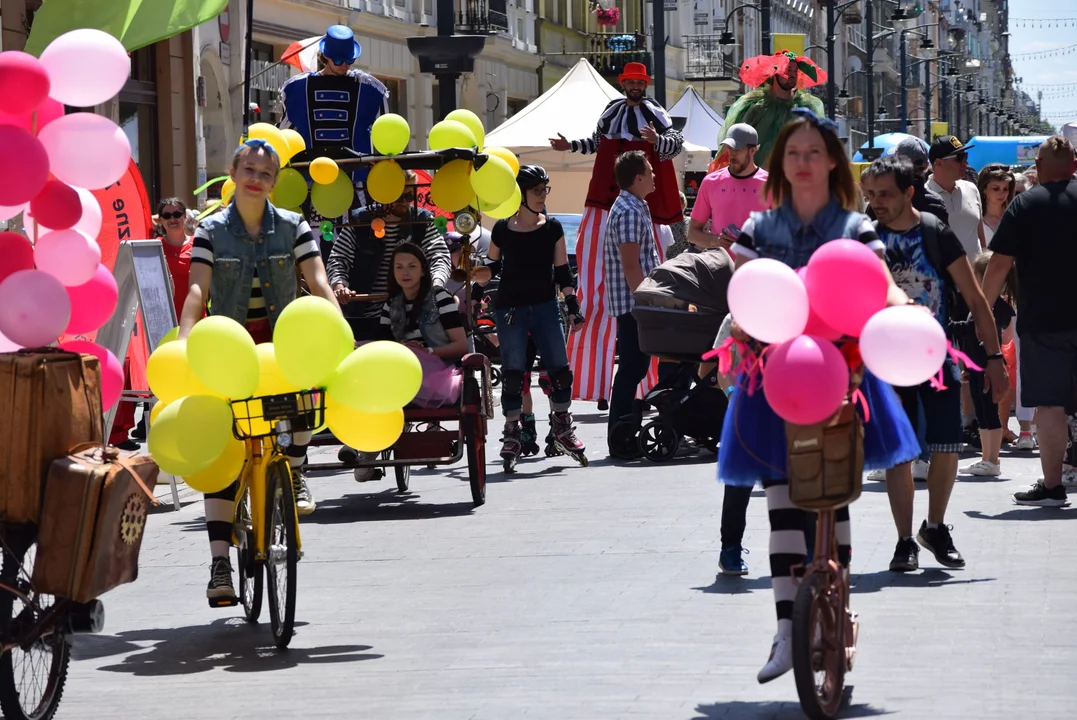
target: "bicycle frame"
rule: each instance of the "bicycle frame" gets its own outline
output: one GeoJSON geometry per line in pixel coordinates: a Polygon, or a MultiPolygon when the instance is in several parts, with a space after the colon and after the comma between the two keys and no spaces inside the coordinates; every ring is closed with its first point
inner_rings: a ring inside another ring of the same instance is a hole
{"type": "MultiPolygon", "coordinates": [[[[250,495],[250,516],[253,534],[253,545],[256,560],[263,562],[267,560],[266,534],[266,519],[265,515],[267,484],[267,470],[273,462],[281,461],[287,463],[287,458],[270,436],[259,439],[248,439],[244,441],[247,448],[247,456],[240,474],[233,512],[234,518],[246,490],[250,495]]],[[[298,547],[301,553],[302,545],[298,520],[295,528],[298,547]]]]}

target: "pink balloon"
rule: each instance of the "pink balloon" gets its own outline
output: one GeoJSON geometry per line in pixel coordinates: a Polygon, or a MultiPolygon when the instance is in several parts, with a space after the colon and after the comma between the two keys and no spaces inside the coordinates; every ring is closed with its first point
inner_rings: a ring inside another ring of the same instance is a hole
{"type": "MultiPolygon", "coordinates": [[[[83,188],[73,187],[79,197],[81,212],[80,218],[71,229],[78,230],[91,238],[96,239],[100,233],[102,225],[102,212],[99,202],[92,192],[83,188]]],[[[27,208],[24,214],[23,223],[27,234],[31,234],[36,220],[39,235],[58,229],[48,226],[35,217],[31,208],[27,208]]]]}
{"type": "Polygon", "coordinates": [[[763,386],[766,399],[777,415],[787,421],[798,425],[809,425],[825,421],[839,409],[849,389],[850,373],[842,353],[830,342],[815,336],[801,335],[778,346],[767,355],[763,377],[763,386]]]}
{"type": "MultiPolygon", "coordinates": [[[[827,340],[835,341],[842,337],[841,333],[828,325],[820,318],[813,308],[809,307],[809,318],[802,334],[821,337],[827,340]]],[[[799,277],[806,283],[806,268],[799,268],[796,272],[799,277]]]]}
{"type": "Polygon", "coordinates": [[[42,142],[28,131],[14,126],[0,124],[0,206],[14,206],[27,203],[39,193],[49,178],[50,165],[48,155],[42,142]]]}
{"type": "Polygon", "coordinates": [[[13,273],[34,268],[34,253],[32,244],[25,236],[12,232],[1,232],[0,237],[0,284],[13,273]]]}
{"type": "Polygon", "coordinates": [[[64,230],[73,227],[81,217],[82,211],[82,204],[78,192],[72,187],[57,180],[49,180],[45,185],[42,190],[31,202],[30,208],[33,216],[42,224],[56,230],[64,230]]]}
{"type": "Polygon", "coordinates": [[[0,54],[0,110],[13,114],[20,114],[31,111],[43,102],[48,95],[50,87],[49,73],[39,59],[20,51],[7,51],[0,54]]]}
{"type": "Polygon", "coordinates": [[[63,343],[58,348],[74,353],[94,355],[99,359],[101,370],[101,390],[103,406],[106,411],[119,401],[123,390],[124,382],[124,374],[122,365],[111,351],[94,342],[76,340],[63,343]]]}
{"type": "Polygon", "coordinates": [[[10,206],[4,206],[0,205],[0,223],[14,218],[28,209],[28,204],[20,204],[22,205],[10,206]]]}
{"type": "Polygon", "coordinates": [[[52,98],[47,97],[36,108],[26,112],[13,114],[0,111],[0,125],[12,125],[36,134],[47,125],[56,119],[63,116],[65,112],[63,104],[52,98]],[[36,110],[36,118],[33,116],[36,110]]]}
{"type": "Polygon", "coordinates": [[[802,334],[808,319],[809,307],[807,292],[804,284],[793,269],[781,262],[771,259],[756,259],[747,263],[735,272],[729,284],[727,295],[730,312],[741,328],[753,338],[766,343],[781,343],[802,334]]]}
{"type": "Polygon", "coordinates": [[[39,270],[23,270],[12,275],[0,283],[0,331],[12,342],[25,347],[44,347],[57,340],[64,331],[71,316],[71,303],[65,289],[57,279],[39,270]]]}
{"type": "Polygon", "coordinates": [[[56,120],[43,129],[39,136],[48,156],[52,173],[65,183],[92,190],[105,188],[120,179],[128,169],[131,156],[130,142],[121,128],[106,117],[86,112],[68,114],[56,120]]]}
{"type": "Polygon", "coordinates": [[[68,336],[91,332],[100,328],[112,317],[118,302],[118,287],[112,273],[103,265],[98,265],[93,277],[90,281],[82,285],[66,288],[72,308],[70,321],[65,332],[68,336]]]}
{"type": "Polygon", "coordinates": [[[875,314],[865,325],[860,335],[859,348],[865,366],[879,379],[894,386],[909,387],[922,384],[938,373],[947,355],[947,341],[944,330],[933,316],[919,308],[911,306],[896,306],[887,308],[875,314]]]}
{"type": "Polygon", "coordinates": [[[814,252],[807,265],[806,284],[811,306],[823,322],[845,335],[856,337],[871,316],[885,307],[888,288],[887,274],[879,257],[862,243],[855,240],[841,239],[827,242],[814,252]]]}
{"type": "Polygon", "coordinates": [[[37,268],[57,278],[64,285],[69,287],[82,285],[92,280],[101,260],[101,250],[98,244],[79,231],[75,230],[56,230],[40,236],[34,248],[34,256],[37,268]]]}
{"type": "Polygon", "coordinates": [[[68,105],[80,107],[89,107],[104,103],[119,93],[130,74],[130,58],[122,43],[111,35],[100,30],[83,28],[64,33],[52,41],[41,54],[41,61],[48,70],[52,81],[52,96],[68,105]]]}

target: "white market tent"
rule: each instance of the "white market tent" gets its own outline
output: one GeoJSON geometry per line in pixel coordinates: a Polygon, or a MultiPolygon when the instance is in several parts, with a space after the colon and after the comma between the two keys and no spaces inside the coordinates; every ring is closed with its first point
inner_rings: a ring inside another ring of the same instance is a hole
{"type": "Polygon", "coordinates": [[[581,59],[552,87],[504,123],[488,133],[485,140],[485,145],[505,147],[517,154],[522,164],[535,164],[543,166],[551,177],[552,192],[548,199],[549,212],[582,213],[595,156],[555,151],[550,147],[549,139],[560,133],[571,141],[591,137],[601,114],[610,101],[624,96],[600,76],[585,59],[581,59]]]}
{"type": "Polygon", "coordinates": [[[692,87],[688,86],[678,101],[668,112],[671,117],[685,119],[685,123],[681,132],[687,144],[703,147],[713,151],[718,149],[718,135],[724,124],[723,118],[714,111],[692,87]]]}

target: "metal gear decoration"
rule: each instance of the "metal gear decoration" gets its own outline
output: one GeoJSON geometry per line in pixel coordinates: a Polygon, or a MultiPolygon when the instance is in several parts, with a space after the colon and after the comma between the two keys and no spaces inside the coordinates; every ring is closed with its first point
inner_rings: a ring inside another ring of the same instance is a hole
{"type": "Polygon", "coordinates": [[[122,541],[128,546],[133,545],[141,538],[146,522],[146,500],[137,494],[131,494],[128,499],[122,512],[120,526],[120,533],[122,541]]]}

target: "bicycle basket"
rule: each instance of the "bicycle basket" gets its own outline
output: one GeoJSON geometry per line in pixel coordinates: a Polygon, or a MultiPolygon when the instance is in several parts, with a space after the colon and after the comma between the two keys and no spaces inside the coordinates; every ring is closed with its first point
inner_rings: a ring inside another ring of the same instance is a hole
{"type": "Polygon", "coordinates": [[[288,421],[287,433],[314,432],[324,424],[325,406],[325,390],[317,389],[284,394],[255,397],[231,402],[233,417],[233,433],[236,438],[241,440],[265,438],[282,434],[276,429],[279,421],[288,421]]]}
{"type": "Polygon", "coordinates": [[[808,426],[786,423],[787,457],[790,501],[799,508],[814,510],[833,510],[850,504],[861,495],[864,458],[862,422],[853,404],[847,400],[835,416],[826,422],[808,426]]]}

